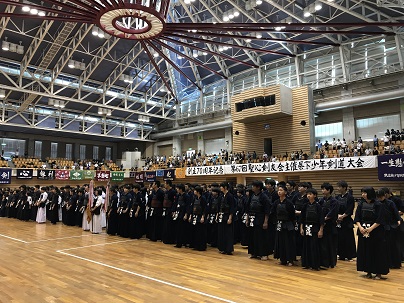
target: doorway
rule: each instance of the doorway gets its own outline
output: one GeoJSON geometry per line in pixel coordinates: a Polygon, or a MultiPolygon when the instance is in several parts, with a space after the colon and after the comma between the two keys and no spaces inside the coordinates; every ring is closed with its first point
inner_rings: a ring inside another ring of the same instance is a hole
{"type": "Polygon", "coordinates": [[[273,155],[272,154],[272,138],[264,138],[264,152],[269,156],[273,155]]]}

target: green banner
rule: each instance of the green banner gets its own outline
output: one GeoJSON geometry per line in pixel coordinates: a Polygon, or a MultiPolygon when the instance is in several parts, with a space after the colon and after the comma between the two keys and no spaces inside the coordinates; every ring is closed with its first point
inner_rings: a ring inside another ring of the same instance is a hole
{"type": "Polygon", "coordinates": [[[119,171],[117,172],[110,172],[112,173],[111,176],[111,181],[123,181],[124,179],[124,173],[123,171],[119,171]]]}
{"type": "Polygon", "coordinates": [[[94,179],[95,175],[95,171],[91,170],[84,170],[83,173],[84,179],[94,179]]]}
{"type": "Polygon", "coordinates": [[[84,178],[84,171],[80,170],[71,170],[70,173],[70,180],[83,180],[84,178]]]}

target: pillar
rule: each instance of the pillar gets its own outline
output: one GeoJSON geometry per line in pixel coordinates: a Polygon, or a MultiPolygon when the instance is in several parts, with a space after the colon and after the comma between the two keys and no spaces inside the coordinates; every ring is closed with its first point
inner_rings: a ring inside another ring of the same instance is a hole
{"type": "Polygon", "coordinates": [[[355,122],[353,110],[353,106],[348,108],[344,108],[343,111],[343,135],[348,145],[351,141],[355,141],[356,138],[355,133],[355,122]]]}
{"type": "Polygon", "coordinates": [[[181,155],[183,151],[182,152],[182,148],[180,136],[174,136],[173,139],[173,153],[171,153],[175,156],[177,155],[181,155]]]}
{"type": "Polygon", "coordinates": [[[198,134],[197,132],[197,149],[196,153],[199,153],[197,152],[201,151],[201,154],[204,155],[205,153],[204,143],[204,139],[203,132],[199,132],[198,134]]]}
{"type": "Polygon", "coordinates": [[[230,127],[225,129],[225,148],[229,153],[233,150],[232,143],[232,128],[230,127]]]}

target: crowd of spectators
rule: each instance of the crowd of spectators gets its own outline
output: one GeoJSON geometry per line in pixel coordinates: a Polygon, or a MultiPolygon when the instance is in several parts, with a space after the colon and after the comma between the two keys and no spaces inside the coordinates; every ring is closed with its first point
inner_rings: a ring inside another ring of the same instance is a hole
{"type": "Polygon", "coordinates": [[[324,143],[319,140],[316,144],[316,153],[315,158],[343,157],[348,156],[367,156],[385,154],[399,154],[404,153],[404,128],[402,132],[398,131],[393,130],[395,129],[387,130],[382,138],[380,138],[375,135],[372,141],[368,141],[364,142],[361,137],[354,141],[347,143],[345,139],[334,139],[330,142],[326,140],[324,143]]]}

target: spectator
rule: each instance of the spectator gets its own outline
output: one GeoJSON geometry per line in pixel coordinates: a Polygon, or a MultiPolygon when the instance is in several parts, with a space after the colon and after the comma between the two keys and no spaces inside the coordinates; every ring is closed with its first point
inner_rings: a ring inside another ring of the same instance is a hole
{"type": "Polygon", "coordinates": [[[374,147],[378,147],[378,140],[377,135],[374,135],[373,141],[374,147]]]}

